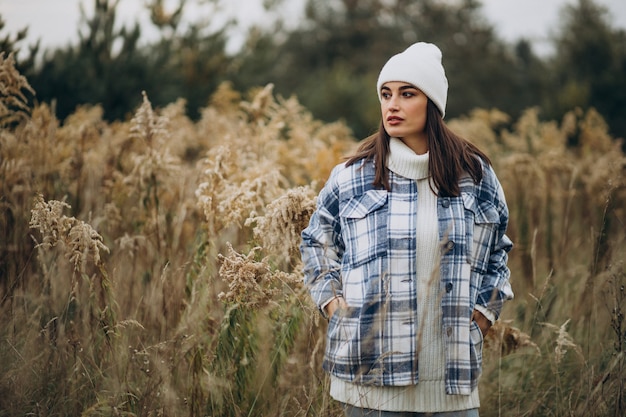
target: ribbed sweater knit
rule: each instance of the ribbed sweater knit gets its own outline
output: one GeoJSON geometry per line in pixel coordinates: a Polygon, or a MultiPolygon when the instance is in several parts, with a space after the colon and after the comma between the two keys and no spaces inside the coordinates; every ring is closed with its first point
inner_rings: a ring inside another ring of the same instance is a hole
{"type": "Polygon", "coordinates": [[[478,388],[469,396],[457,395],[446,395],[445,390],[445,363],[443,338],[441,329],[440,282],[438,273],[439,249],[437,206],[437,197],[430,187],[428,172],[429,154],[417,155],[398,138],[391,138],[388,168],[396,174],[416,181],[418,192],[416,244],[417,244],[417,306],[422,306],[417,317],[418,322],[419,352],[418,364],[419,378],[417,385],[394,387],[382,387],[358,385],[331,376],[330,395],[337,400],[358,407],[388,411],[441,412],[479,408],[478,388]]]}

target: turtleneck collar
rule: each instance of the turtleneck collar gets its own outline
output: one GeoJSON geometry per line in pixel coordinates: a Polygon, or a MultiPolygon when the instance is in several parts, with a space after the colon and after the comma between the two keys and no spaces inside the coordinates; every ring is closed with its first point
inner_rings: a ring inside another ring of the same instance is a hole
{"type": "Polygon", "coordinates": [[[417,154],[403,142],[400,139],[391,137],[390,142],[390,153],[387,162],[388,168],[395,173],[406,178],[417,180],[424,179],[428,177],[429,152],[422,155],[417,154]]]}

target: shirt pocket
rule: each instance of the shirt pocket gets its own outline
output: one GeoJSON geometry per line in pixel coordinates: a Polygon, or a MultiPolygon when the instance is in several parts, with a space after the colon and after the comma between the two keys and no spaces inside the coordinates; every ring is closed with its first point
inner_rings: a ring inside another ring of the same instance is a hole
{"type": "Polygon", "coordinates": [[[465,213],[467,251],[468,260],[473,270],[483,274],[487,271],[492,244],[500,221],[498,212],[496,208],[491,202],[478,200],[473,194],[467,194],[463,193],[462,195],[465,213]]]}
{"type": "Polygon", "coordinates": [[[484,337],[477,323],[472,320],[470,324],[470,357],[472,385],[475,385],[482,372],[483,349],[484,341],[484,337]]]}
{"type": "Polygon", "coordinates": [[[387,190],[370,190],[362,194],[340,202],[339,213],[344,241],[346,247],[343,260],[350,267],[358,267],[386,253],[387,229],[387,190]]]}
{"type": "Polygon", "coordinates": [[[336,310],[329,320],[327,331],[326,356],[332,363],[336,364],[341,363],[345,364],[354,363],[358,360],[359,344],[359,330],[360,326],[359,315],[359,309],[350,307],[341,307],[336,310]]]}

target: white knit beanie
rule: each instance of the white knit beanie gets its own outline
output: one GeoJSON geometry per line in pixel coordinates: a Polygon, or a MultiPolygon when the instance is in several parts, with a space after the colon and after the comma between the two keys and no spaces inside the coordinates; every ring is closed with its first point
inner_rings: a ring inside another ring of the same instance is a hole
{"type": "Polygon", "coordinates": [[[381,97],[381,88],[384,83],[393,81],[397,81],[409,83],[418,88],[431,99],[441,112],[442,117],[444,117],[447,99],[448,82],[441,62],[442,54],[439,48],[433,44],[429,43],[420,42],[412,45],[402,52],[391,57],[383,67],[379,75],[377,83],[377,93],[380,101],[381,97]]]}

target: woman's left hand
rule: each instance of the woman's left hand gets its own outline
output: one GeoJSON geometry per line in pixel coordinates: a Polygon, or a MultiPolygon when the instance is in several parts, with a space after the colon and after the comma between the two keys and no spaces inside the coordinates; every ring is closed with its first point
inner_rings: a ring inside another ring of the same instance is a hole
{"type": "Polygon", "coordinates": [[[484,337],[487,333],[492,325],[489,319],[479,311],[478,310],[474,310],[472,316],[472,320],[476,322],[476,323],[480,329],[484,337]]]}

